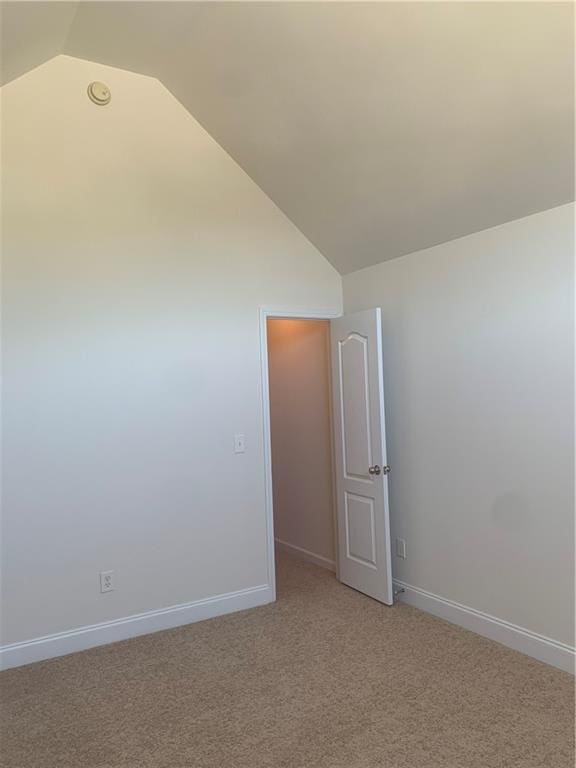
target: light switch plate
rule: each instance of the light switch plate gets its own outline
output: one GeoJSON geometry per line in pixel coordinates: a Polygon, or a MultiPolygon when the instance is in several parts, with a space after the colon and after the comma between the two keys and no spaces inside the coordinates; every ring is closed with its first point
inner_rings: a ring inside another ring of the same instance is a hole
{"type": "Polygon", "coordinates": [[[245,436],[242,434],[236,434],[234,438],[234,452],[238,454],[245,452],[245,436]]]}

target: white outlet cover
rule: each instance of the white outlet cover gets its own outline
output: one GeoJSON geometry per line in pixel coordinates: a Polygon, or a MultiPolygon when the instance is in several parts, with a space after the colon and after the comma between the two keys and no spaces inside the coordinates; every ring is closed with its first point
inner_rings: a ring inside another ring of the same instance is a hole
{"type": "Polygon", "coordinates": [[[99,576],[100,584],[100,589],[101,593],[105,593],[110,592],[115,590],[115,574],[113,570],[100,572],[99,576]]]}
{"type": "Polygon", "coordinates": [[[399,538],[397,538],[395,544],[396,542],[396,555],[398,558],[405,559],[406,557],[406,540],[399,538]]]}

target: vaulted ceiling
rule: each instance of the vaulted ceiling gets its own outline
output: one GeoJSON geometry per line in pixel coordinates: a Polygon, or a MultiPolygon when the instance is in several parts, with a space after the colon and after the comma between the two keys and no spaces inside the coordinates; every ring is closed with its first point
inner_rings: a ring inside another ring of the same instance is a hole
{"type": "Polygon", "coordinates": [[[129,2],[14,2],[2,4],[2,71],[7,82],[60,52],[158,77],[340,272],[345,273],[573,200],[574,5],[566,2],[129,2]]]}

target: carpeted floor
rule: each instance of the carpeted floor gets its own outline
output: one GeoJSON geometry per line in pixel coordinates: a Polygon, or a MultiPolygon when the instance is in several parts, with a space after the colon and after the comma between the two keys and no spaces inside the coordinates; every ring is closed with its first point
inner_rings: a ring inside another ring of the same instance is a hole
{"type": "Polygon", "coordinates": [[[279,561],[279,598],[276,604],[1,673],[0,678],[3,716],[0,764],[5,768],[573,768],[573,677],[404,605],[387,608],[339,584],[331,573],[283,555],[279,561]]]}

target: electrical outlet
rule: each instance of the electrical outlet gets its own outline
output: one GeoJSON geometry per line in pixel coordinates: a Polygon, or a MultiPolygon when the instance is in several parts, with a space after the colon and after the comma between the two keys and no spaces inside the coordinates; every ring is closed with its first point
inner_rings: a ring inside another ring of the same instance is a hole
{"type": "Polygon", "coordinates": [[[99,576],[100,582],[100,592],[105,593],[110,592],[115,590],[115,572],[112,570],[100,572],[99,576]]]}
{"type": "Polygon", "coordinates": [[[396,538],[395,542],[396,544],[396,556],[402,559],[406,559],[406,541],[400,538],[396,538]]]}

